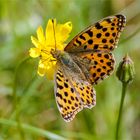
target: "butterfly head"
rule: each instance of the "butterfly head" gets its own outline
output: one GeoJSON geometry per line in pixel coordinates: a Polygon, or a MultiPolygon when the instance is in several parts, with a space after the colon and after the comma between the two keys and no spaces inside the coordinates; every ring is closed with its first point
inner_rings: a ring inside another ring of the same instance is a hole
{"type": "Polygon", "coordinates": [[[59,50],[51,50],[51,53],[53,57],[54,58],[58,61],[64,64],[65,65],[69,65],[71,61],[72,61],[70,56],[67,52],[59,50]]]}
{"type": "Polygon", "coordinates": [[[59,50],[57,50],[51,49],[50,54],[54,57],[52,58],[58,59],[60,55],[61,51],[59,50]]]}

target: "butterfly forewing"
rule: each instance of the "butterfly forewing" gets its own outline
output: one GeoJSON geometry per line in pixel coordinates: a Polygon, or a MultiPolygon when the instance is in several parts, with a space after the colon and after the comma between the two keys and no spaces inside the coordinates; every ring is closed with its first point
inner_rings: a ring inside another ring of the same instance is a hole
{"type": "Polygon", "coordinates": [[[104,19],[92,25],[86,29],[84,30],[72,39],[65,48],[65,51],[70,52],[77,52],[93,50],[93,51],[98,50],[105,50],[109,51],[113,50],[116,46],[118,42],[118,39],[120,35],[120,33],[123,29],[126,23],[125,16],[121,15],[117,15],[115,16],[111,16],[104,19]]]}

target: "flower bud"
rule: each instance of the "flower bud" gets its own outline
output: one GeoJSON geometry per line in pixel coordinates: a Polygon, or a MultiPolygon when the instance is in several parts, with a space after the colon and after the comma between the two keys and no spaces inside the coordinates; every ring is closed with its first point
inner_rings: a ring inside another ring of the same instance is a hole
{"type": "Polygon", "coordinates": [[[133,61],[132,61],[128,55],[127,55],[123,58],[123,62],[122,60],[119,65],[117,70],[116,75],[120,81],[122,81],[124,83],[130,83],[133,79],[135,74],[134,65],[133,61]]]}

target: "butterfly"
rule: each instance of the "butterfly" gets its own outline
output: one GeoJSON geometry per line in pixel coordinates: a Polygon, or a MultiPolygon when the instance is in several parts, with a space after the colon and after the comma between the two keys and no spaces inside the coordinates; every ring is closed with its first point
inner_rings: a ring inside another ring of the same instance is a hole
{"type": "Polygon", "coordinates": [[[52,50],[51,55],[57,59],[57,66],[55,76],[55,92],[56,102],[59,110],[63,118],[67,123],[74,119],[75,115],[80,111],[85,108],[91,108],[96,105],[96,92],[92,85],[97,84],[104,79],[108,77],[112,73],[114,69],[115,61],[112,51],[117,47],[119,37],[126,23],[126,19],[125,16],[120,14],[120,15],[111,16],[107,17],[92,25],[85,29],[73,38],[67,45],[64,49],[64,51],[57,50],[52,50]]]}

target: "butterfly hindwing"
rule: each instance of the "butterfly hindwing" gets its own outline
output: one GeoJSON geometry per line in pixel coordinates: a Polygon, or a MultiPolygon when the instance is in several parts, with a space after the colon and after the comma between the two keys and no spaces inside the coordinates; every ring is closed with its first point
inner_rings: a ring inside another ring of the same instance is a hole
{"type": "Polygon", "coordinates": [[[70,121],[74,118],[77,113],[84,108],[92,108],[96,103],[96,98],[95,91],[92,86],[92,85],[85,81],[82,81],[74,77],[71,71],[65,69],[65,71],[62,67],[64,66],[59,66],[56,72],[56,77],[55,84],[56,82],[55,91],[56,101],[60,112],[65,121],[69,122],[70,121]]]}
{"type": "MultiPolygon", "coordinates": [[[[92,60],[89,65],[89,72],[91,76],[90,79],[92,84],[96,84],[106,78],[111,74],[112,74],[112,73],[114,69],[115,61],[112,53],[108,52],[97,52],[96,55],[95,53],[93,58],[92,56],[92,60]]],[[[81,57],[83,58],[87,57],[86,58],[91,60],[91,54],[87,55],[81,57]]]]}
{"type": "Polygon", "coordinates": [[[71,54],[74,56],[72,56],[74,60],[80,68],[86,77],[86,78],[89,82],[89,83],[93,84],[97,84],[97,83],[105,78],[106,78],[113,72],[115,63],[115,60],[112,53],[110,52],[99,52],[93,53],[87,52],[85,53],[80,53],[76,55],[75,54],[71,54]]]}

